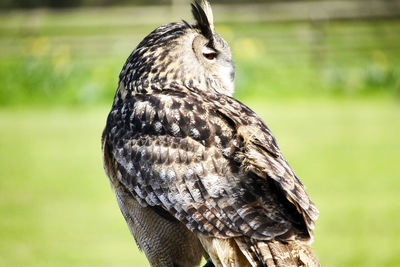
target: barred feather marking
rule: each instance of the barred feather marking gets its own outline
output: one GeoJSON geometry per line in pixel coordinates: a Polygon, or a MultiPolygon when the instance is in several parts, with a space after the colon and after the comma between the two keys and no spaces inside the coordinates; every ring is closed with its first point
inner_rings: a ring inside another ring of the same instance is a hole
{"type": "Polygon", "coordinates": [[[230,239],[225,239],[201,236],[200,234],[199,238],[203,246],[211,258],[215,266],[247,266],[260,267],[264,266],[273,267],[296,267],[300,266],[315,267],[319,267],[320,265],[316,257],[312,252],[309,246],[300,241],[292,240],[285,242],[273,240],[265,242],[243,237],[238,237],[230,239]]]}
{"type": "Polygon", "coordinates": [[[203,236],[199,236],[199,239],[202,244],[204,248],[206,248],[207,252],[211,258],[215,266],[232,267],[248,267],[252,266],[246,258],[241,252],[239,248],[234,239],[224,239],[208,237],[203,236]]]}

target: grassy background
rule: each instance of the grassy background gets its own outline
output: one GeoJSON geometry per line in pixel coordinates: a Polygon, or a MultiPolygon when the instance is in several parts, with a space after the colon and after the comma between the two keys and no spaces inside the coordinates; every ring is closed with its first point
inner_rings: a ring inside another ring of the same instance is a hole
{"type": "MultiPolygon", "coordinates": [[[[102,168],[99,139],[108,108],[40,108],[36,109],[3,109],[0,113],[0,186],[1,190],[0,199],[0,266],[143,266],[145,262],[143,255],[139,255],[121,215],[102,168]]],[[[299,176],[308,187],[309,192],[321,211],[321,216],[317,223],[314,247],[324,266],[397,266],[400,262],[400,247],[398,243],[400,235],[399,215],[400,205],[398,193],[400,185],[398,180],[400,151],[400,108],[397,104],[380,102],[328,101],[292,101],[283,102],[271,101],[249,103],[267,122],[277,137],[283,152],[299,176]]]]}
{"type": "MultiPolygon", "coordinates": [[[[236,96],[242,99],[257,99],[260,95],[267,98],[305,97],[309,98],[324,97],[355,98],[400,98],[400,20],[380,20],[376,21],[340,21],[281,23],[226,23],[217,25],[218,32],[230,43],[236,65],[237,79],[236,96]]],[[[117,82],[118,74],[127,57],[140,40],[159,24],[129,24],[133,19],[130,14],[119,10],[108,9],[97,11],[91,9],[65,12],[12,12],[0,15],[0,82],[0,104],[9,106],[22,105],[82,105],[107,104],[112,99],[117,82]]]]}
{"type": "MultiPolygon", "coordinates": [[[[157,25],[124,25],[131,17],[109,9],[107,20],[96,11],[12,13],[0,16],[0,142],[0,266],[143,266],[147,264],[143,254],[139,254],[120,213],[102,168],[100,145],[100,136],[116,87],[118,74],[127,56],[140,40],[157,25]]],[[[231,43],[236,63],[238,97],[263,117],[276,136],[284,154],[308,189],[321,214],[316,226],[315,250],[324,266],[396,266],[400,264],[399,184],[400,134],[400,33],[400,20],[329,22],[316,25],[308,23],[240,24],[218,24],[217,31],[231,43]]]]}

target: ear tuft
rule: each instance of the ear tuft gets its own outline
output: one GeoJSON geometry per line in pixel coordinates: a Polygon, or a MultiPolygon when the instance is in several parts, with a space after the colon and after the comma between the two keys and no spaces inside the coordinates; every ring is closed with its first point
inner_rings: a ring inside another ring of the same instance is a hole
{"type": "Polygon", "coordinates": [[[211,7],[208,1],[206,0],[202,0],[200,5],[196,0],[195,2],[191,4],[192,8],[192,13],[202,34],[211,41],[212,41],[213,37],[214,27],[213,20],[213,16],[211,7]]]}

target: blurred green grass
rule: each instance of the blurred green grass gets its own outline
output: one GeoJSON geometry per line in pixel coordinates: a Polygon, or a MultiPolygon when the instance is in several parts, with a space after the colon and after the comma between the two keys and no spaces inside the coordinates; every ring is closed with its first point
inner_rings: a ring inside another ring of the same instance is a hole
{"type": "Polygon", "coordinates": [[[0,110],[0,170],[0,237],[0,266],[131,266],[133,261],[137,267],[145,265],[144,256],[139,256],[129,232],[123,221],[107,179],[104,174],[102,167],[100,143],[101,132],[106,118],[106,109],[79,110],[75,109],[40,109],[10,110],[0,110]]]}
{"type": "MultiPolygon", "coordinates": [[[[316,228],[315,249],[324,266],[398,266],[400,262],[400,216],[399,178],[400,168],[400,108],[398,104],[400,91],[400,20],[380,20],[376,21],[333,21],[316,24],[306,22],[286,23],[218,24],[216,29],[231,45],[236,65],[236,96],[258,112],[265,120],[276,136],[283,152],[300,178],[308,186],[308,190],[321,212],[316,228]]],[[[99,16],[95,11],[71,12],[11,13],[0,16],[0,148],[0,266],[143,266],[147,264],[143,254],[139,254],[121,215],[102,168],[100,145],[100,136],[116,87],[119,72],[127,56],[142,38],[158,25],[124,24],[132,19],[129,14],[110,13],[109,17],[99,16]]]]}
{"type": "MultiPolygon", "coordinates": [[[[64,108],[0,109],[0,215],[0,266],[147,266],[143,254],[139,254],[117,205],[102,167],[100,144],[100,136],[109,107],[91,108],[64,108]]],[[[246,103],[264,118],[276,136],[284,154],[298,175],[307,186],[310,194],[320,210],[321,216],[317,222],[314,247],[324,266],[398,266],[400,262],[399,190],[400,156],[400,108],[397,104],[378,101],[278,101],[260,101],[246,103]]]]}
{"type": "MultiPolygon", "coordinates": [[[[261,96],[271,98],[294,98],[303,97],[314,98],[327,97],[350,98],[400,98],[400,20],[379,20],[377,21],[342,21],[263,23],[222,23],[217,25],[216,29],[231,45],[236,66],[236,96],[242,99],[256,99],[261,96]]],[[[0,17],[0,84],[0,104],[10,106],[27,105],[87,105],[108,103],[113,96],[120,70],[127,57],[142,38],[159,25],[129,24],[133,20],[128,13],[119,13],[111,10],[108,17],[100,19],[95,10],[61,12],[13,13],[0,17]]]]}

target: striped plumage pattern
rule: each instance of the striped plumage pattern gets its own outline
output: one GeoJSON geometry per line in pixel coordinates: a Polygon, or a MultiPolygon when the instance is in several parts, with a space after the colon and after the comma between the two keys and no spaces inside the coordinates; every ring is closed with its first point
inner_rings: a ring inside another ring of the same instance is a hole
{"type": "Polygon", "coordinates": [[[193,26],[186,22],[169,24],[157,29],[143,40],[128,59],[120,75],[120,83],[103,133],[102,144],[104,165],[122,212],[139,247],[144,250],[152,266],[196,266],[202,256],[209,257],[215,266],[315,266],[319,265],[309,246],[313,237],[314,222],[318,216],[318,212],[300,181],[295,175],[281,153],[273,135],[261,119],[250,109],[224,92],[226,80],[204,75],[200,66],[187,65],[188,56],[181,60],[186,40],[194,40],[198,37],[213,34],[213,49],[230,52],[226,42],[214,32],[214,27],[210,26],[212,12],[208,4],[204,4],[205,12],[197,2],[192,8],[199,25],[193,26]]]}

